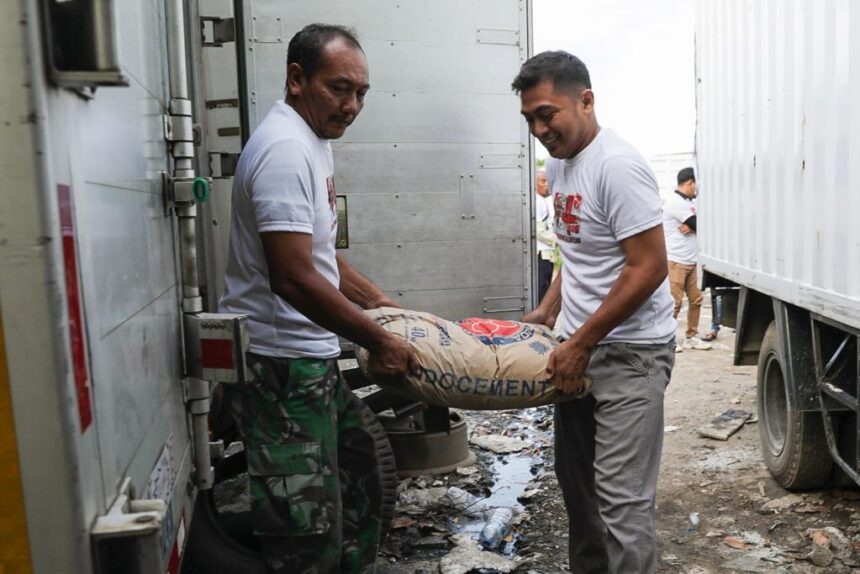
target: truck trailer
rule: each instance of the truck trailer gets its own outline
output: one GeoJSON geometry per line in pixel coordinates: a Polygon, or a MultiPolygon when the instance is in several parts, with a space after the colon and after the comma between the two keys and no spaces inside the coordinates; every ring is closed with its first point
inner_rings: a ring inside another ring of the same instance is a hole
{"type": "MultiPolygon", "coordinates": [[[[15,0],[0,3],[0,139],[3,151],[0,161],[0,500],[0,572],[58,574],[179,572],[189,538],[202,539],[201,551],[228,547],[215,537],[196,536],[200,503],[218,480],[226,446],[219,438],[209,407],[221,384],[239,384],[245,378],[243,317],[217,314],[229,235],[231,179],[244,141],[275,101],[284,97],[287,44],[295,32],[313,21],[353,26],[368,56],[372,88],[363,111],[345,138],[333,143],[342,255],[402,305],[453,318],[476,316],[517,319],[533,307],[533,145],[509,84],[531,51],[531,8],[527,0],[358,1],[242,0],[15,0]]],[[[245,547],[231,572],[260,572],[263,564],[245,547]]]]}
{"type": "Polygon", "coordinates": [[[855,220],[860,208],[860,114],[855,104],[860,92],[860,8],[855,3],[833,0],[814,3],[803,0],[701,0],[698,4],[696,51],[698,210],[703,285],[723,299],[723,324],[736,328],[735,365],[757,365],[757,395],[761,449],[769,471],[787,489],[809,489],[832,482],[858,481],[858,427],[860,304],[860,229],[855,220]]]}

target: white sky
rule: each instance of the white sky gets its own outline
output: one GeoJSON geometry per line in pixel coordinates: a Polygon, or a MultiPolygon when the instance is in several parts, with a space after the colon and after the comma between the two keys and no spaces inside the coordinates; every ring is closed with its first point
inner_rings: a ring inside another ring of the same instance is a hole
{"type": "MultiPolygon", "coordinates": [[[[589,70],[595,95],[595,107],[599,124],[612,129],[636,147],[645,156],[693,151],[695,123],[694,35],[694,1],[688,0],[533,0],[534,53],[559,49],[568,51],[583,60],[589,70]]],[[[547,157],[547,152],[536,142],[537,157],[547,157]]]]}

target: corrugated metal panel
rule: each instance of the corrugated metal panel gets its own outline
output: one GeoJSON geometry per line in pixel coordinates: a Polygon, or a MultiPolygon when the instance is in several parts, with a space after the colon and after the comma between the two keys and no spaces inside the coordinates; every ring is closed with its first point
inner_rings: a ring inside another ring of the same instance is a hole
{"type": "Polygon", "coordinates": [[[355,2],[256,0],[245,3],[247,81],[250,128],[255,127],[277,100],[282,100],[287,42],[303,26],[316,20],[354,26],[368,56],[371,88],[363,111],[347,134],[333,145],[337,190],[348,195],[350,247],[340,253],[355,266],[403,304],[453,318],[487,313],[494,317],[521,318],[523,300],[531,307],[531,159],[530,139],[519,113],[519,100],[509,86],[529,52],[527,0],[440,0],[436,2],[360,1],[355,2]],[[513,297],[503,306],[487,306],[486,296],[513,297]]]}
{"type": "Polygon", "coordinates": [[[696,141],[699,187],[699,233],[703,267],[716,273],[853,326],[860,327],[860,229],[854,220],[860,208],[860,111],[854,103],[860,96],[860,10],[860,6],[847,0],[699,0],[696,45],[698,127],[696,141]]]}

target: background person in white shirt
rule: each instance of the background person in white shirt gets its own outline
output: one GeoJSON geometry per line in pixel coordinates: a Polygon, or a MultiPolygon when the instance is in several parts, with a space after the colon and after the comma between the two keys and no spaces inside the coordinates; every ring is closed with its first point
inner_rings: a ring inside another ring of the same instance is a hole
{"type": "Polygon", "coordinates": [[[669,264],[669,279],[672,296],[675,302],[674,309],[674,317],[678,318],[685,293],[688,300],[688,310],[686,336],[684,348],[700,350],[708,350],[712,346],[698,337],[698,327],[703,296],[698,286],[697,271],[697,258],[698,252],[696,230],[696,182],[693,168],[687,167],[679,171],[677,177],[677,188],[663,207],[663,226],[666,237],[666,245],[669,264]]]}
{"type": "Polygon", "coordinates": [[[566,340],[550,355],[547,373],[563,393],[580,392],[586,372],[594,383],[585,398],[558,403],[555,407],[555,468],[569,518],[569,551],[571,571],[579,573],[654,573],[657,562],[654,503],[663,436],[663,396],[674,366],[675,323],[667,279],[667,264],[657,182],[646,161],[630,144],[597,123],[594,110],[595,97],[586,65],[570,54],[561,51],[540,53],[524,63],[512,86],[521,97],[521,111],[532,133],[548,150],[547,174],[555,209],[555,225],[563,266],[540,305],[522,320],[552,326],[561,312],[566,340]]]}
{"type": "Polygon", "coordinates": [[[538,265],[538,302],[543,298],[551,283],[554,265],[555,237],[553,218],[554,210],[545,169],[539,169],[536,173],[536,245],[538,265]]]}

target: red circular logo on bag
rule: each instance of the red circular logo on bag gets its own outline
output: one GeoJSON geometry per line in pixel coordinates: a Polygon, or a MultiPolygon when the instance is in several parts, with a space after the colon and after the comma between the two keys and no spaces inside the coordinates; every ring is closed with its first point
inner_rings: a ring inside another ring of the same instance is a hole
{"type": "Polygon", "coordinates": [[[500,345],[514,343],[525,340],[533,336],[535,330],[526,324],[511,321],[487,319],[483,318],[468,318],[458,322],[461,328],[472,335],[475,336],[485,344],[490,345],[500,345]]]}

